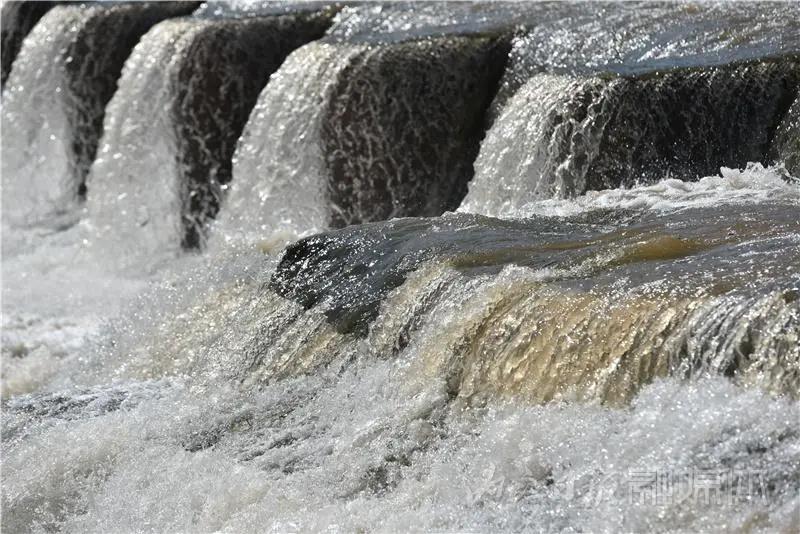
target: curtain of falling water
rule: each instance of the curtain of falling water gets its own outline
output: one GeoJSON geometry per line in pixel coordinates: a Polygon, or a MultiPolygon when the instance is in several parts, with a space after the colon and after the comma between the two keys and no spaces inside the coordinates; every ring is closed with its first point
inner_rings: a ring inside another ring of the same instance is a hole
{"type": "Polygon", "coordinates": [[[62,215],[76,208],[76,185],[73,181],[68,117],[65,108],[55,100],[69,98],[62,71],[72,58],[62,55],[80,26],[102,8],[96,7],[86,9],[76,6],[59,6],[48,12],[30,33],[16,62],[3,96],[2,128],[5,133],[2,138],[3,220],[19,226],[36,222],[46,215],[62,215]]]}
{"type": "Polygon", "coordinates": [[[367,46],[324,43],[310,43],[292,53],[262,92],[242,136],[234,158],[234,176],[220,221],[215,230],[219,240],[254,242],[309,234],[327,227],[328,211],[325,204],[326,168],[320,139],[325,103],[341,72],[367,46]]]}
{"type": "Polygon", "coordinates": [[[132,255],[150,257],[158,254],[175,255],[179,250],[179,241],[173,237],[180,234],[180,205],[178,169],[175,164],[176,140],[169,113],[176,72],[176,64],[185,48],[191,43],[193,34],[202,30],[203,24],[196,21],[178,20],[161,23],[144,36],[131,55],[122,74],[119,89],[108,105],[102,143],[90,173],[87,186],[91,192],[88,199],[88,222],[96,236],[98,247],[103,247],[103,256],[119,261],[132,255]],[[152,212],[153,206],[159,206],[162,211],[152,212]]]}
{"type": "MultiPolygon", "coordinates": [[[[258,531],[557,530],[616,531],[746,529],[797,530],[797,441],[800,317],[797,289],[799,188],[774,170],[755,165],[690,182],[672,178],[655,184],[537,203],[559,186],[541,178],[560,175],[580,189],[579,155],[603,152],[594,129],[608,118],[608,107],[599,106],[567,128],[560,115],[599,97],[602,80],[548,74],[537,76],[510,99],[484,143],[466,210],[505,215],[547,213],[523,223],[457,214],[351,227],[295,246],[272,281],[289,271],[296,291],[278,293],[270,280],[277,256],[209,250],[208,270],[185,271],[180,259],[168,264],[182,276],[158,280],[113,323],[95,345],[78,343],[47,360],[38,348],[21,345],[11,364],[36,360],[59,370],[32,395],[10,398],[3,407],[4,531],[258,531]],[[723,501],[631,502],[630,474],[731,474],[723,501]],[[741,500],[732,492],[753,473],[765,493],[741,500]],[[563,160],[551,155],[557,144],[570,156],[563,160]]],[[[365,46],[316,43],[297,49],[264,90],[236,155],[233,179],[216,240],[262,242],[281,228],[299,236],[327,225],[319,112],[342,70],[365,46]]],[[[162,121],[171,62],[192,32],[178,21],[155,28],[134,51],[106,118],[107,139],[91,172],[88,228],[119,243],[99,251],[111,263],[124,262],[128,255],[177,254],[177,241],[163,238],[179,230],[172,129],[162,121]]],[[[57,288],[47,299],[74,289],[62,268],[28,283],[57,288]]],[[[58,343],[75,311],[68,305],[49,334],[58,343]]],[[[129,280],[119,276],[103,292],[119,291],[129,280]]]]}

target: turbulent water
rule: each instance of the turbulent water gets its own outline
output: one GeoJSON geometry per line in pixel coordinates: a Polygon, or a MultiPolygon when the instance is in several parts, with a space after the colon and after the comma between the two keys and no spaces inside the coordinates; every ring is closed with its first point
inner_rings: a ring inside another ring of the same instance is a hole
{"type": "Polygon", "coordinates": [[[800,524],[800,9],[791,3],[367,3],[345,6],[319,2],[121,3],[4,6],[2,125],[2,529],[9,532],[562,531],[798,531],[800,524]]]}

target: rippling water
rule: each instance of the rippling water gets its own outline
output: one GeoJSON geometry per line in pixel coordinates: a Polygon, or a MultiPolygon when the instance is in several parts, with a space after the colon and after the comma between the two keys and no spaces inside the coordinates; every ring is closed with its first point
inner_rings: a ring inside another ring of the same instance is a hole
{"type": "Polygon", "coordinates": [[[633,4],[442,3],[327,6],[321,2],[206,4],[189,17],[190,4],[138,7],[171,19],[140,29],[104,114],[101,138],[72,127],[69,117],[93,100],[70,88],[67,63],[97,56],[99,38],[79,47],[90,20],[125,26],[119,6],[54,6],[26,36],[3,92],[2,431],[2,528],[10,532],[399,531],[795,531],[800,528],[800,187],[798,179],[798,7],[789,3],[633,4]],[[76,164],[91,146],[99,147],[81,192],[76,164]],[[285,44],[269,61],[261,52],[285,44]]]}

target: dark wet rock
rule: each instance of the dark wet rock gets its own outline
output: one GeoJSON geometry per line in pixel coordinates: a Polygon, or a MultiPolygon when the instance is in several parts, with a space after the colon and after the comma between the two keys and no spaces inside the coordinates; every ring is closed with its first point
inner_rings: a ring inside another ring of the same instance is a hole
{"type": "Polygon", "coordinates": [[[718,174],[721,167],[744,168],[752,161],[766,165],[776,162],[772,144],[780,125],[800,88],[800,56],[792,55],[718,66],[675,68],[646,73],[626,74],[605,71],[588,75],[538,73],[525,83],[506,105],[487,134],[476,163],[476,175],[462,209],[489,215],[514,212],[533,200],[556,197],[575,197],[590,191],[655,182],[671,176],[687,182],[718,174]]]}
{"type": "Polygon", "coordinates": [[[532,76],[542,72],[579,75],[587,75],[599,72],[614,72],[627,75],[657,72],[679,67],[709,67],[797,53],[800,48],[800,32],[796,31],[800,8],[792,2],[771,3],[769,16],[763,15],[763,4],[749,2],[676,4],[669,2],[594,2],[591,9],[580,3],[541,3],[534,20],[523,29],[515,41],[498,99],[493,108],[498,108],[532,76]]]}
{"type": "MultiPolygon", "coordinates": [[[[489,258],[496,254],[524,254],[530,247],[543,227],[540,221],[514,222],[468,215],[454,217],[434,218],[410,218],[354,226],[304,239],[290,246],[284,255],[269,285],[280,295],[291,298],[308,309],[324,301],[328,316],[340,330],[365,332],[369,322],[376,316],[381,301],[390,291],[403,283],[407,274],[424,262],[435,258],[450,259],[462,253],[485,253],[489,258]]],[[[567,225],[576,236],[587,231],[579,225],[567,225]]]]}
{"type": "Polygon", "coordinates": [[[321,306],[330,322],[340,331],[364,335],[389,292],[403,284],[409,274],[426,262],[445,263],[469,276],[498,273],[506,265],[558,270],[553,282],[578,291],[608,290],[613,287],[646,288],[651,284],[663,284],[669,293],[693,295],[698,291],[717,294],[751,283],[754,272],[774,272],[775,280],[785,276],[787,266],[800,259],[790,234],[800,229],[795,206],[777,204],[773,206],[705,208],[664,215],[650,213],[597,211],[567,218],[537,217],[524,220],[506,220],[466,214],[449,215],[436,218],[410,218],[354,226],[302,239],[287,249],[268,287],[307,308],[321,306]],[[749,260],[742,261],[740,243],[750,240],[755,232],[764,241],[747,245],[749,260]],[[703,255],[696,263],[691,258],[703,255]]]}

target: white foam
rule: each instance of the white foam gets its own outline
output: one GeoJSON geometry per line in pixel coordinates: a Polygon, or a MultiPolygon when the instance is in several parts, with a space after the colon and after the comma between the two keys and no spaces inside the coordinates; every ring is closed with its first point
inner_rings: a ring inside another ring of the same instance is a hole
{"type": "Polygon", "coordinates": [[[68,213],[76,209],[76,192],[77,188],[70,164],[70,141],[66,101],[69,97],[64,63],[72,60],[63,54],[82,26],[101,8],[95,7],[88,9],[75,5],[60,5],[46,13],[25,39],[8,80],[3,96],[2,115],[2,128],[5,133],[2,137],[2,193],[3,222],[22,226],[38,222],[54,215],[68,213]]]}
{"type": "Polygon", "coordinates": [[[290,54],[262,91],[246,125],[233,160],[233,178],[219,218],[212,231],[212,244],[263,239],[273,232],[306,235],[327,229],[327,213],[325,204],[324,159],[319,147],[319,140],[325,95],[332,89],[341,73],[353,56],[363,51],[363,46],[338,47],[325,43],[312,42],[301,47],[290,54]]]}
{"type": "Polygon", "coordinates": [[[792,530],[800,503],[792,477],[796,472],[797,437],[792,426],[800,415],[798,405],[734,387],[723,378],[687,384],[670,379],[648,387],[627,410],[566,403],[535,406],[493,403],[482,409],[447,407],[438,383],[413,392],[398,386],[403,363],[375,362],[350,370],[340,377],[309,377],[245,393],[223,386],[194,393],[179,383],[164,386],[149,400],[145,395],[113,412],[98,416],[95,408],[76,418],[28,424],[25,438],[5,443],[4,527],[22,531],[37,523],[70,531],[183,531],[262,532],[342,530],[451,530],[490,531],[535,528],[547,531],[567,529],[595,531],[740,528],[756,525],[769,529],[792,530]],[[657,502],[648,480],[654,477],[696,477],[697,486],[657,502]],[[750,498],[720,485],[734,475],[754,484],[750,498]]]}
{"type": "Polygon", "coordinates": [[[783,167],[765,167],[758,163],[751,163],[744,169],[720,168],[720,175],[704,177],[695,182],[666,177],[658,183],[610,190],[592,191],[573,199],[555,199],[541,200],[528,203],[518,209],[505,210],[500,216],[512,218],[523,218],[537,215],[552,216],[569,216],[600,209],[645,209],[665,212],[727,204],[754,204],[773,201],[800,204],[800,183],[796,178],[787,178],[783,167]]]}
{"type": "MultiPolygon", "coordinates": [[[[472,406],[449,397],[446,376],[415,374],[415,350],[383,353],[357,342],[349,361],[284,380],[230,381],[225,364],[247,374],[248,347],[222,343],[207,351],[217,340],[276,326],[259,314],[279,299],[260,290],[286,241],[323,226],[319,181],[320,155],[303,152],[318,127],[317,100],[347,59],[316,43],[293,53],[283,73],[314,66],[319,77],[296,80],[273,78],[252,116],[264,124],[251,124],[238,153],[227,215],[216,229],[222,242],[243,238],[243,247],[232,251],[219,244],[208,256],[141,254],[127,262],[95,243],[99,224],[114,238],[122,208],[131,227],[158,187],[98,208],[103,214],[94,227],[77,212],[28,229],[3,227],[2,301],[3,395],[13,398],[3,408],[2,528],[6,531],[194,532],[556,530],[609,531],[752,529],[798,530],[799,403],[739,387],[722,378],[693,381],[664,380],[645,388],[630,407],[613,409],[590,403],[559,402],[541,406],[494,398],[472,406]],[[631,486],[657,476],[696,477],[707,485],[677,501],[656,502],[650,486],[631,486]],[[750,500],[743,497],[707,478],[721,474],[757,483],[750,500]]],[[[800,186],[784,180],[780,169],[753,165],[692,183],[669,178],[655,185],[590,193],[577,199],[536,201],[504,216],[570,215],[603,208],[674,210],[725,203],[800,202],[800,186]]],[[[155,126],[135,116],[132,124],[106,122],[122,138],[133,140],[116,164],[112,150],[101,152],[95,171],[107,171],[108,183],[93,185],[111,198],[119,193],[117,181],[158,175],[162,159],[133,129],[155,126]]],[[[564,273],[508,267],[502,276],[525,276],[540,282],[564,273]]],[[[436,327],[462,313],[452,301],[453,315],[439,314],[428,327],[428,344],[436,344],[436,327]]],[[[163,80],[139,80],[147,95],[157,96],[163,80]]],[[[396,309],[382,308],[387,323],[408,319],[396,309]]],[[[293,343],[302,347],[311,337],[300,322],[293,343]]],[[[41,148],[42,163],[62,165],[53,150],[41,148]]],[[[133,53],[136,61],[152,61],[145,46],[133,53]]],[[[136,109],[157,113],[155,96],[136,109]]],[[[152,250],[163,237],[155,232],[152,250]]],[[[135,248],[123,239],[120,249],[135,248]]]]}

